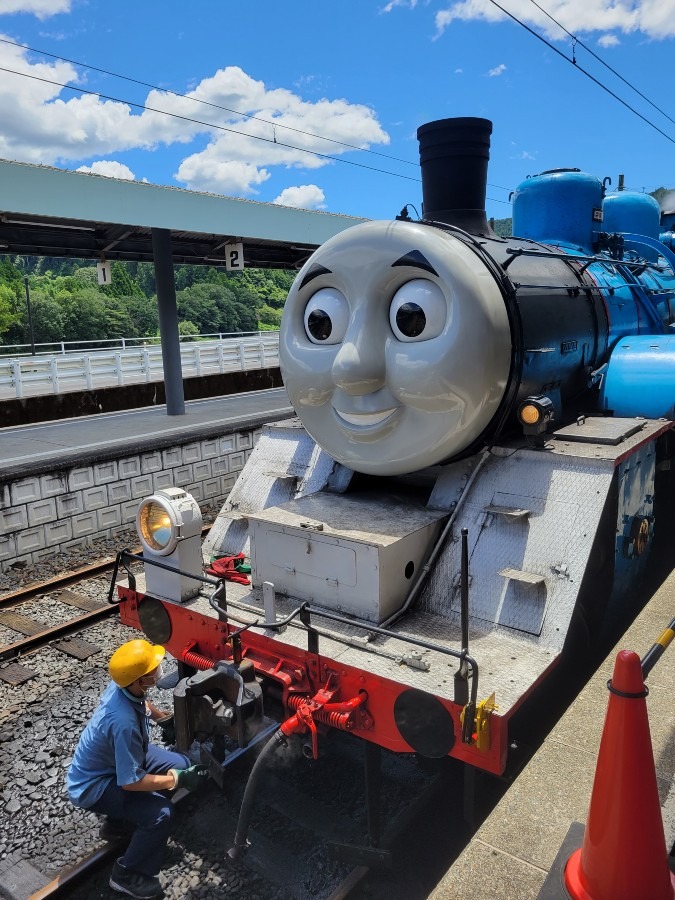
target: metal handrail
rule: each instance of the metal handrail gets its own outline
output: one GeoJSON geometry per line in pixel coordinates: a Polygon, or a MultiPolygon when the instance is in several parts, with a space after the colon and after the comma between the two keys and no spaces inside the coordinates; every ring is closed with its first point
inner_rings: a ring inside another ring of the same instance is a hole
{"type": "MultiPolygon", "coordinates": [[[[144,336],[140,337],[123,337],[108,339],[94,339],[71,341],[60,341],[36,343],[35,347],[53,348],[36,353],[37,356],[48,355],[62,355],[81,352],[89,347],[104,350],[119,350],[133,349],[147,345],[151,346],[160,344],[160,336],[144,336]]],[[[207,333],[195,335],[181,335],[179,339],[181,343],[196,343],[209,339],[220,341],[231,339],[238,339],[250,337],[261,337],[272,334],[279,334],[274,330],[251,331],[207,333]]],[[[32,356],[31,348],[32,344],[16,344],[0,345],[0,358],[7,357],[11,358],[32,356]],[[24,348],[26,352],[19,352],[24,348]]]]}
{"type": "MultiPolygon", "coordinates": [[[[21,400],[28,385],[34,388],[33,393],[60,393],[64,390],[91,389],[113,385],[121,385],[162,379],[164,372],[161,346],[153,344],[125,349],[99,350],[79,355],[70,354],[44,355],[0,359],[0,390],[21,400]]],[[[187,376],[265,368],[278,365],[278,332],[263,332],[238,338],[180,344],[183,373],[187,376]]]]}

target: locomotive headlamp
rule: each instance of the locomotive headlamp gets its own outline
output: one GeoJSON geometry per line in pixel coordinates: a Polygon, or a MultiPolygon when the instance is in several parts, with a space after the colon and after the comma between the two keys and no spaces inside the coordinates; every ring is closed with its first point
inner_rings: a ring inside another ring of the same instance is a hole
{"type": "Polygon", "coordinates": [[[179,602],[189,599],[199,593],[200,583],[189,576],[202,574],[201,541],[202,516],[198,505],[192,495],[179,488],[166,488],[143,500],[138,509],[136,523],[145,558],[148,562],[145,567],[146,588],[149,594],[179,602]],[[153,560],[161,565],[152,565],[153,560]]]}
{"type": "Polygon", "coordinates": [[[171,542],[175,543],[170,513],[165,508],[163,504],[153,497],[143,503],[140,509],[138,526],[139,534],[144,545],[156,552],[163,553],[170,552],[170,546],[171,542]]]}
{"type": "Polygon", "coordinates": [[[550,422],[552,421],[554,413],[553,404],[549,397],[542,395],[528,397],[520,404],[517,415],[522,426],[524,434],[528,436],[537,436],[546,431],[550,422]]]}

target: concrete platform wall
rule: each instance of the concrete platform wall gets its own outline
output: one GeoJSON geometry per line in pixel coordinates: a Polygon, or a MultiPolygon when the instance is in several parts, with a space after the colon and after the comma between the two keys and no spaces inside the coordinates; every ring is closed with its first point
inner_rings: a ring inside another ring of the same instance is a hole
{"type": "Polygon", "coordinates": [[[139,502],[155,490],[171,486],[182,487],[194,496],[198,503],[210,502],[220,504],[225,500],[260,434],[258,428],[239,431],[155,450],[19,478],[0,484],[0,571],[5,571],[15,562],[34,563],[46,556],[69,550],[85,550],[94,539],[109,538],[133,526],[139,502]]]}
{"type": "MultiPolygon", "coordinates": [[[[159,380],[128,385],[100,388],[56,394],[46,394],[18,399],[8,399],[0,402],[0,428],[7,428],[42,422],[163,405],[166,401],[164,383],[159,380]]],[[[184,395],[186,401],[258,391],[283,386],[278,367],[267,368],[208,375],[183,379],[184,395]]]]}

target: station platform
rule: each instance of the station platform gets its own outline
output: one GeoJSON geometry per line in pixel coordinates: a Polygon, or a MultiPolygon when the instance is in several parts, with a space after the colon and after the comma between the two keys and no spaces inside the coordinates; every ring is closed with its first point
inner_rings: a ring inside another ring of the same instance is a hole
{"type": "Polygon", "coordinates": [[[247,428],[294,414],[284,387],[185,402],[185,415],[167,416],[165,405],[148,406],[124,411],[70,418],[42,423],[0,428],[0,481],[84,464],[92,460],[116,457],[121,453],[130,454],[214,436],[235,428],[247,428]]]}
{"type": "Polygon", "coordinates": [[[275,388],[187,401],[184,415],[168,416],[164,405],[143,406],[128,410],[0,428],[0,573],[10,575],[59,554],[65,567],[73,557],[85,556],[96,541],[113,539],[134,525],[139,502],[156,491],[172,487],[185,489],[197,502],[218,509],[228,495],[253,448],[263,425],[294,415],[284,388],[275,388]]]}
{"type": "MultiPolygon", "coordinates": [[[[633,650],[642,658],[673,618],[675,610],[675,570],[664,582],[575,700],[430,896],[430,900],[456,900],[469,897],[474,900],[534,900],[539,896],[573,823],[586,823],[609,695],[606,682],[612,677],[617,654],[621,649],[633,650]]],[[[673,697],[675,693],[675,647],[671,646],[649,674],[646,683],[649,689],[647,704],[657,780],[663,815],[667,849],[672,848],[675,840],[675,718],[673,714],[673,697]]],[[[565,894],[546,894],[551,897],[565,894]]]]}

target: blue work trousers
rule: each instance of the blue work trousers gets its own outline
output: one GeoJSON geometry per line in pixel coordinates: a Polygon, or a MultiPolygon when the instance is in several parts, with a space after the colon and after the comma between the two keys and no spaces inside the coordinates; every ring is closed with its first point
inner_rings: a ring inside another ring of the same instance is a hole
{"type": "MultiPolygon", "coordinates": [[[[127,849],[120,861],[125,867],[149,876],[156,876],[161,868],[174,810],[167,792],[127,791],[112,781],[101,797],[90,809],[95,813],[131,822],[135,828],[127,849]]],[[[184,769],[192,764],[188,757],[150,744],[146,756],[145,769],[150,774],[166,774],[171,768],[184,769]]]]}

